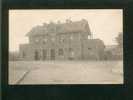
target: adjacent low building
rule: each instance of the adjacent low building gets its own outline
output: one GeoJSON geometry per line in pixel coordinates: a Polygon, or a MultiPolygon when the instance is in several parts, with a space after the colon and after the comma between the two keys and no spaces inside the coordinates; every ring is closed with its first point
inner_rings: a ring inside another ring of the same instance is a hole
{"type": "Polygon", "coordinates": [[[101,59],[105,47],[103,41],[99,39],[93,39],[88,22],[84,19],[83,19],[79,21],[74,21],[68,20],[67,19],[65,23],[59,23],[61,22],[55,23],[52,22],[48,24],[45,23],[41,26],[37,26],[32,28],[30,32],[28,32],[26,36],[28,36],[29,40],[29,43],[27,44],[21,44],[19,49],[20,51],[20,58],[24,60],[78,60],[97,59],[101,59]]]}
{"type": "Polygon", "coordinates": [[[104,58],[106,59],[104,60],[123,60],[123,47],[121,47],[118,45],[107,45],[105,48],[105,53],[103,54],[105,54],[104,58]]]}

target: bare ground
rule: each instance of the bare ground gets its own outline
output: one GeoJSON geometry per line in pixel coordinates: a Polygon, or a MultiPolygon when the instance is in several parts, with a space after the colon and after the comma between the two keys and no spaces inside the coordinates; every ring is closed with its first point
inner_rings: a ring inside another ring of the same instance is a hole
{"type": "Polygon", "coordinates": [[[123,82],[123,65],[122,61],[74,61],[44,61],[16,61],[14,62],[9,62],[9,84],[122,84],[123,82]]]}

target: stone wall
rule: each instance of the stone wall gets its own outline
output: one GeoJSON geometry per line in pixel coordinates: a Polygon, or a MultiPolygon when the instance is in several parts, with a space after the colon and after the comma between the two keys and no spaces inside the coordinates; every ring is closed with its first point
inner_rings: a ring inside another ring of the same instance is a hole
{"type": "Polygon", "coordinates": [[[95,59],[100,59],[101,56],[103,51],[104,51],[104,44],[101,40],[97,39],[88,39],[88,35],[91,35],[90,27],[89,26],[87,20],[83,19],[84,20],[72,22],[74,21],[72,21],[60,24],[58,22],[57,24],[55,23],[44,24],[43,26],[37,26],[32,28],[30,32],[28,32],[26,36],[28,36],[29,40],[29,44],[26,44],[20,45],[20,58],[23,60],[64,60],[76,60],[95,59]]]}
{"type": "Polygon", "coordinates": [[[51,50],[52,48],[55,52],[55,58],[52,60],[76,60],[93,59],[100,59],[101,56],[100,55],[104,50],[104,45],[102,41],[98,39],[88,39],[88,35],[87,34],[79,33],[69,33],[67,34],[59,34],[55,36],[43,36],[42,38],[42,36],[31,39],[30,43],[28,44],[20,45],[20,56],[22,59],[23,60],[36,60],[35,57],[35,52],[39,52],[38,53],[37,55],[39,56],[38,60],[46,60],[51,60],[51,50]],[[63,51],[63,55],[59,55],[59,49],[62,49],[63,51]],[[43,50],[46,50],[46,58],[44,59],[43,52],[43,50]],[[47,37],[47,42],[45,43],[43,43],[43,39],[45,38],[47,37]],[[39,42],[36,42],[35,39],[38,38],[39,42]],[[54,41],[53,42],[52,37],[54,37],[54,41]]]}

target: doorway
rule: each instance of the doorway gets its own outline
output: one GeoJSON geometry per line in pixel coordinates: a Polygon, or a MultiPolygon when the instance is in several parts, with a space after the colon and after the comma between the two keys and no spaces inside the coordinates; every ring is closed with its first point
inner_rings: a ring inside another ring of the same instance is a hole
{"type": "Polygon", "coordinates": [[[39,60],[40,59],[39,54],[39,52],[37,51],[35,51],[34,58],[35,60],[39,60]]]}
{"type": "Polygon", "coordinates": [[[51,60],[55,60],[55,49],[51,49],[50,54],[50,56],[51,60]]]}

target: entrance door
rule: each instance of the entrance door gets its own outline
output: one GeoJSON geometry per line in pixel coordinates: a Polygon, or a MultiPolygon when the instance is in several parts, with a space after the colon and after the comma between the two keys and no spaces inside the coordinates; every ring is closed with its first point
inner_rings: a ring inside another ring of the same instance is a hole
{"type": "Polygon", "coordinates": [[[55,60],[55,50],[53,49],[52,48],[50,53],[51,55],[50,54],[51,60],[55,60]]]}
{"type": "Polygon", "coordinates": [[[35,55],[34,58],[35,60],[39,60],[40,56],[39,58],[39,52],[37,51],[35,51],[35,55]]]}
{"type": "Polygon", "coordinates": [[[46,60],[47,56],[47,50],[44,49],[42,52],[43,54],[43,60],[46,60]]]}

